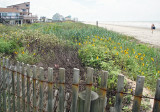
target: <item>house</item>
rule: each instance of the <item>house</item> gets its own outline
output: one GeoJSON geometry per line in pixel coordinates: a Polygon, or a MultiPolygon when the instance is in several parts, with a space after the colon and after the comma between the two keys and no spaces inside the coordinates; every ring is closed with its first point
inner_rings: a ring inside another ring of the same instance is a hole
{"type": "Polygon", "coordinates": [[[55,14],[55,16],[54,14],[52,18],[53,22],[60,21],[64,21],[64,17],[58,13],[55,14]]]}
{"type": "Polygon", "coordinates": [[[66,17],[65,18],[66,22],[67,21],[71,20],[71,16],[70,15],[66,17]]]}
{"type": "Polygon", "coordinates": [[[46,22],[47,20],[48,19],[44,16],[43,16],[41,17],[40,18],[40,22],[46,22]]]}
{"type": "Polygon", "coordinates": [[[23,22],[23,18],[20,14],[20,13],[17,9],[11,8],[0,8],[0,23],[4,23],[5,25],[5,23],[12,24],[22,24],[23,22]]]}
{"type": "Polygon", "coordinates": [[[38,20],[38,17],[36,15],[32,15],[32,13],[30,11],[30,2],[25,2],[23,3],[9,6],[7,6],[7,8],[11,8],[15,9],[19,11],[21,16],[23,16],[23,23],[32,23],[38,20]]]}

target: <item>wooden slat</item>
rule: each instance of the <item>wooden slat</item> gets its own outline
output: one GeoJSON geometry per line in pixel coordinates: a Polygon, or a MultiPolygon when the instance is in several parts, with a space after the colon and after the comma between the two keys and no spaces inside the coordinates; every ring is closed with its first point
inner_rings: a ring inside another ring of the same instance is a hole
{"type": "Polygon", "coordinates": [[[13,72],[14,68],[14,66],[11,67],[12,73],[11,71],[12,79],[12,96],[13,104],[12,111],[15,112],[16,112],[15,107],[15,73],[13,72]]]}
{"type": "Polygon", "coordinates": [[[64,92],[65,86],[64,87],[65,79],[65,69],[63,68],[59,68],[59,84],[60,82],[59,89],[59,112],[64,112],[64,96],[65,90],[64,92]]]}
{"type": "Polygon", "coordinates": [[[33,65],[33,112],[36,112],[37,111],[36,104],[37,103],[36,100],[37,102],[36,95],[36,85],[37,71],[37,66],[33,65]]]}
{"type": "Polygon", "coordinates": [[[52,105],[53,101],[52,103],[53,99],[53,68],[50,68],[49,66],[48,71],[48,83],[49,81],[48,86],[48,112],[52,112],[53,110],[53,103],[52,105]]]}
{"type": "Polygon", "coordinates": [[[141,99],[143,90],[144,82],[145,77],[143,76],[137,76],[136,87],[134,100],[132,110],[132,112],[140,112],[141,99]]]}
{"type": "MultiPolygon", "coordinates": [[[[2,71],[3,75],[3,79],[2,77],[3,81],[3,111],[6,112],[6,70],[7,69],[3,68],[3,71],[2,69],[3,73],[2,71]]],[[[3,66],[4,68],[5,67],[5,64],[6,60],[3,56],[3,66]]]]}
{"type": "Polygon", "coordinates": [[[73,78],[72,91],[72,99],[71,108],[71,112],[77,112],[77,102],[78,98],[79,84],[78,86],[79,82],[79,73],[80,73],[79,69],[75,68],[73,70],[73,78]]]}
{"type": "Polygon", "coordinates": [[[27,64],[27,112],[30,112],[30,79],[31,75],[30,66],[31,65],[27,64]]]}
{"type": "Polygon", "coordinates": [[[43,89],[44,85],[43,87],[44,74],[44,68],[42,67],[39,68],[40,72],[38,73],[40,73],[39,78],[40,82],[39,95],[40,98],[38,99],[40,100],[39,103],[39,112],[43,112],[43,105],[44,101],[43,100],[44,88],[43,89]]]}
{"type": "Polygon", "coordinates": [[[86,88],[86,95],[85,99],[84,112],[90,112],[91,100],[91,91],[93,80],[93,75],[94,69],[89,67],[87,69],[87,76],[86,85],[87,83],[86,88]]]}
{"type": "Polygon", "coordinates": [[[158,79],[157,82],[156,92],[155,97],[153,109],[153,112],[160,112],[160,79],[158,79]]]}
{"type": "Polygon", "coordinates": [[[118,81],[117,86],[117,90],[118,94],[117,92],[116,97],[115,105],[114,108],[115,106],[115,111],[118,112],[122,112],[122,104],[123,94],[120,92],[123,92],[124,86],[124,75],[118,75],[118,81]]]}
{"type": "Polygon", "coordinates": [[[20,63],[18,61],[16,67],[17,65],[16,73],[17,71],[16,75],[17,73],[17,112],[20,112],[20,106],[21,108],[20,101],[20,63]]]}
{"type": "Polygon", "coordinates": [[[99,110],[100,112],[104,112],[105,110],[105,105],[106,107],[105,102],[106,98],[105,100],[106,96],[107,90],[106,92],[107,86],[108,72],[106,71],[102,71],[101,80],[101,88],[99,92],[99,110]]]}
{"type": "Polygon", "coordinates": [[[21,74],[22,86],[22,112],[25,112],[25,76],[24,78],[25,72],[25,67],[23,66],[25,66],[23,62],[22,65],[21,70],[22,68],[21,72],[22,76],[21,74]]]}
{"type": "Polygon", "coordinates": [[[69,93],[66,93],[64,105],[64,112],[67,112],[67,102],[69,99],[69,93]]]}

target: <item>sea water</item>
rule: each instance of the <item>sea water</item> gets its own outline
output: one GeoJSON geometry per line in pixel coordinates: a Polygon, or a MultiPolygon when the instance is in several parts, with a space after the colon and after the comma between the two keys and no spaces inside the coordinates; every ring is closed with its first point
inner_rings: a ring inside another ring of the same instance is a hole
{"type": "Polygon", "coordinates": [[[156,28],[156,29],[160,30],[160,21],[150,21],[146,22],[138,21],[134,22],[136,21],[132,22],[131,21],[127,22],[129,21],[123,22],[125,21],[121,22],[123,21],[114,21],[106,22],[102,21],[104,22],[100,21],[97,23],[102,24],[108,24],[112,25],[125,26],[137,27],[146,28],[150,28],[151,30],[151,25],[154,24],[156,28]]]}

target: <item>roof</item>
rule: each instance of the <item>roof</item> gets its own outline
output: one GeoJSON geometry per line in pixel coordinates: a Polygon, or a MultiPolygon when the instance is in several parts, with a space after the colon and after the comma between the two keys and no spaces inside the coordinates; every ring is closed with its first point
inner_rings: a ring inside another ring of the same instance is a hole
{"type": "Polygon", "coordinates": [[[8,7],[19,5],[26,4],[30,4],[30,2],[26,2],[22,3],[13,5],[7,6],[8,7]]]}
{"type": "Polygon", "coordinates": [[[18,13],[20,12],[16,9],[12,8],[0,8],[0,12],[14,12],[18,13]]]}

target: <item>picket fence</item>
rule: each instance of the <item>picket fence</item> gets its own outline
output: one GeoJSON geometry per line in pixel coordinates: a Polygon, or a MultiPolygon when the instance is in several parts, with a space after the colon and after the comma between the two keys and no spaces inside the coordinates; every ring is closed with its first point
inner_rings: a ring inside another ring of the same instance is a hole
{"type": "MultiPolygon", "coordinates": [[[[65,68],[59,68],[59,81],[54,83],[53,79],[55,75],[53,72],[53,68],[48,68],[48,72],[47,81],[44,75],[44,68],[40,67],[39,68],[34,65],[32,67],[31,65],[17,62],[15,66],[11,65],[9,59],[3,58],[3,63],[1,57],[0,59],[1,70],[0,75],[0,112],[68,112],[66,111],[73,112],[105,112],[106,103],[107,99],[106,97],[107,91],[107,85],[108,71],[102,71],[101,78],[101,82],[98,93],[92,91],[93,77],[94,69],[89,67],[87,68],[86,83],[82,85],[87,86],[86,87],[86,90],[79,93],[79,85],[81,85],[79,81],[79,75],[80,71],[76,68],[73,69],[73,76],[71,102],[71,106],[70,110],[67,110],[67,105],[68,105],[67,101],[69,100],[69,93],[65,93],[65,86],[68,82],[65,82],[65,68]],[[59,87],[57,88],[59,89],[53,90],[53,86],[59,87]],[[57,100],[58,97],[58,102],[57,100]]],[[[119,74],[118,79],[117,88],[116,99],[114,107],[111,107],[110,110],[112,112],[122,112],[122,103],[124,92],[123,93],[124,87],[124,76],[119,74]]],[[[134,112],[139,112],[141,103],[143,87],[145,76],[138,76],[137,79],[132,110],[134,112]]],[[[153,112],[160,112],[160,79],[157,82],[156,94],[154,99],[154,103],[153,112]]]]}

